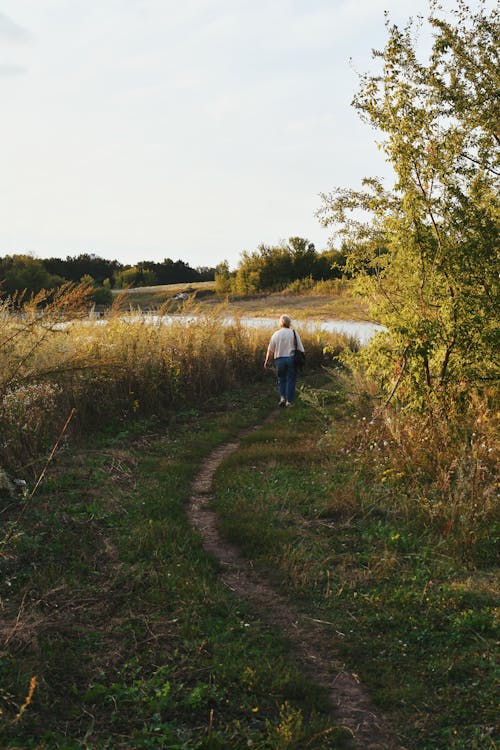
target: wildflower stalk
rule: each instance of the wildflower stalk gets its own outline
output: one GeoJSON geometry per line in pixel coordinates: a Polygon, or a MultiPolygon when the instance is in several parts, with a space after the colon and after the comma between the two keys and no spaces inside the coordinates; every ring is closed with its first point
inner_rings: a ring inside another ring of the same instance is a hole
{"type": "Polygon", "coordinates": [[[36,676],[32,676],[30,680],[29,690],[27,695],[17,714],[12,721],[13,724],[18,723],[21,719],[24,713],[30,704],[35,690],[37,686],[37,680],[36,676]]]}

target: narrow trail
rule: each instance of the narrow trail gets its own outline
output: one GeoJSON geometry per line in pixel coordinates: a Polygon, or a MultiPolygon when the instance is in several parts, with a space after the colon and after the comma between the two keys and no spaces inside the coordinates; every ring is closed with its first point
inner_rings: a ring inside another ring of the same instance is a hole
{"type": "Polygon", "coordinates": [[[332,651],[331,638],[325,643],[324,624],[331,625],[306,616],[298,611],[266,582],[257,576],[250,561],[244,557],[237,547],[222,539],[218,531],[216,513],[209,507],[214,473],[222,462],[239,448],[240,440],[277,417],[273,412],[263,423],[243,431],[237,441],[226,443],[216,449],[206,458],[193,482],[188,514],[191,525],[201,534],[204,549],[215,557],[222,566],[221,579],[237,596],[249,600],[263,620],[274,626],[280,627],[294,646],[304,664],[305,670],[314,681],[328,689],[334,715],[339,725],[347,728],[353,735],[352,746],[358,750],[405,750],[394,738],[380,714],[373,705],[366,689],[355,674],[346,671],[345,666],[332,651]]]}

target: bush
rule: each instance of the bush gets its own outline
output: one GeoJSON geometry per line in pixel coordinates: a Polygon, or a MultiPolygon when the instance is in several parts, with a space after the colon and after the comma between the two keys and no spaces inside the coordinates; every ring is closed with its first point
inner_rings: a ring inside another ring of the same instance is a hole
{"type": "Polygon", "coordinates": [[[304,278],[295,280],[284,289],[284,294],[312,294],[336,296],[345,293],[347,285],[345,280],[338,279],[315,280],[310,276],[304,278]]]}

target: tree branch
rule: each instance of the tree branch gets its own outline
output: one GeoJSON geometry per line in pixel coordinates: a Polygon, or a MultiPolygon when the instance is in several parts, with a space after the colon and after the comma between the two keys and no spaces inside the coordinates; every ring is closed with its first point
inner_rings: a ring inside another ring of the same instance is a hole
{"type": "Polygon", "coordinates": [[[467,154],[461,151],[460,156],[474,163],[483,168],[487,171],[490,172],[496,176],[500,176],[500,172],[499,172],[495,170],[491,167],[489,167],[481,163],[479,160],[475,159],[467,154]]]}
{"type": "Polygon", "coordinates": [[[404,373],[406,368],[407,362],[407,355],[410,345],[408,344],[404,349],[402,355],[402,362],[400,371],[392,389],[388,397],[382,406],[377,410],[376,415],[380,414],[389,404],[396,392],[402,379],[404,373]]]}

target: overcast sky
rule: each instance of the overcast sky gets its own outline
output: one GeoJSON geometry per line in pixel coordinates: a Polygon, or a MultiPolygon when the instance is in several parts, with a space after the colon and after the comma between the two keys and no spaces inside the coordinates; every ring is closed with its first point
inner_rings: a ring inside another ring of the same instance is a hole
{"type": "MultiPolygon", "coordinates": [[[[31,252],[38,257],[74,255],[86,251],[127,263],[178,257],[193,266],[214,265],[226,258],[235,267],[243,250],[254,250],[260,243],[273,244],[294,235],[310,238],[319,250],[326,248],[328,235],[314,215],[320,204],[319,194],[337,186],[358,187],[362,176],[391,174],[374,144],[377,135],[360,121],[350,103],[357,86],[356,71],[374,70],[370,52],[385,43],[384,10],[388,10],[393,21],[403,24],[412,15],[429,13],[426,0],[0,0],[1,161],[0,166],[0,254],[31,252]]],[[[445,8],[455,8],[454,0],[444,0],[445,8]]]]}

